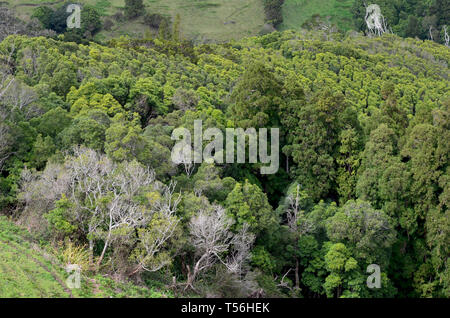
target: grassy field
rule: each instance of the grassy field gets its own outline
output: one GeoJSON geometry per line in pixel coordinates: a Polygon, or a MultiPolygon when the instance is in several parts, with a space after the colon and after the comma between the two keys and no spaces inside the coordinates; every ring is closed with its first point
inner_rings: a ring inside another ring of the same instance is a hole
{"type": "Polygon", "coordinates": [[[98,275],[82,275],[80,289],[69,289],[66,283],[68,275],[62,265],[58,260],[58,256],[50,253],[32,242],[28,233],[13,224],[4,217],[0,216],[0,298],[44,298],[94,297],[98,298],[121,297],[157,298],[164,297],[172,297],[168,291],[161,292],[156,290],[139,287],[129,283],[118,283],[109,278],[98,275]]]}
{"type": "Polygon", "coordinates": [[[25,233],[11,224],[6,219],[2,218],[0,220],[0,297],[70,297],[74,296],[64,283],[65,279],[65,273],[62,268],[56,267],[31,247],[29,242],[24,239],[25,233]]]}
{"type": "Polygon", "coordinates": [[[283,6],[283,15],[284,21],[280,28],[281,30],[292,29],[298,29],[311,17],[315,14],[319,14],[323,17],[329,16],[332,22],[338,26],[341,30],[348,30],[352,28],[352,15],[351,8],[354,1],[352,0],[285,0],[285,4],[283,6]]]}
{"type": "MultiPolygon", "coordinates": [[[[264,17],[263,0],[147,0],[143,0],[144,4],[148,13],[159,13],[173,18],[179,13],[181,18],[181,30],[184,37],[199,42],[218,41],[220,42],[259,34],[264,24],[264,17]]],[[[150,29],[142,24],[142,17],[135,20],[119,24],[115,23],[111,31],[102,31],[99,37],[104,39],[123,35],[138,36],[143,35],[150,29]]],[[[15,8],[19,16],[23,18],[29,17],[35,6],[53,2],[59,4],[60,0],[6,0],[11,8],[15,8]]],[[[81,3],[87,3],[96,7],[103,16],[109,16],[124,8],[124,0],[77,0],[81,3]]]]}
{"type": "MultiPolygon", "coordinates": [[[[181,18],[181,31],[184,38],[193,40],[197,42],[223,41],[256,35],[260,32],[264,24],[264,15],[263,0],[142,0],[148,13],[159,13],[174,18],[178,13],[181,18]]],[[[315,14],[319,14],[324,17],[330,16],[332,22],[343,30],[349,30],[352,26],[352,18],[351,7],[354,0],[285,0],[283,7],[284,22],[279,28],[280,30],[293,29],[300,29],[303,23],[315,14]]],[[[115,21],[111,31],[102,31],[97,35],[98,39],[107,39],[124,35],[135,37],[140,37],[151,31],[142,22],[142,17],[133,20],[120,23],[115,21]]],[[[6,0],[11,8],[15,8],[18,15],[25,20],[30,16],[36,6],[55,2],[55,7],[64,1],[60,0],[6,0]]],[[[123,9],[125,0],[78,0],[78,2],[93,5],[106,18],[123,9]]]]}
{"type": "Polygon", "coordinates": [[[256,35],[261,29],[264,24],[264,12],[262,0],[157,0],[143,0],[150,12],[156,12],[174,16],[179,13],[181,17],[182,30],[186,37],[197,39],[215,39],[219,41],[224,41],[230,39],[237,39],[245,36],[256,35]]]}

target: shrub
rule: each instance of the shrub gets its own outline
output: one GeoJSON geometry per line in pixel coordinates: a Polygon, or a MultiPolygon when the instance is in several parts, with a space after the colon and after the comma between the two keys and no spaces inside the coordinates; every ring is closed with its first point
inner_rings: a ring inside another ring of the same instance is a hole
{"type": "Polygon", "coordinates": [[[106,19],[103,24],[103,26],[104,30],[109,31],[111,30],[112,26],[114,26],[114,24],[110,19],[106,19]]]}
{"type": "Polygon", "coordinates": [[[125,0],[125,15],[127,19],[132,19],[136,18],[141,15],[144,9],[143,1],[141,0],[125,0]]]}
{"type": "Polygon", "coordinates": [[[264,0],[264,4],[265,16],[266,22],[272,24],[275,28],[283,22],[282,9],[283,3],[284,5],[284,0],[264,0]]]}
{"type": "Polygon", "coordinates": [[[148,13],[144,15],[144,24],[153,28],[158,29],[164,20],[165,21],[169,24],[170,20],[169,18],[157,13],[150,14],[148,13]]]}
{"type": "Polygon", "coordinates": [[[114,18],[117,22],[121,22],[124,21],[124,14],[122,12],[118,12],[112,15],[113,20],[114,18]]]}

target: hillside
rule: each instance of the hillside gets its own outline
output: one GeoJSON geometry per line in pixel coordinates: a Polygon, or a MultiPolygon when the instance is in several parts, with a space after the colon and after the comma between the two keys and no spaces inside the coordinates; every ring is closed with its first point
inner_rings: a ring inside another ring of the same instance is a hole
{"type": "Polygon", "coordinates": [[[371,38],[361,34],[289,30],[217,44],[190,45],[172,38],[116,39],[103,44],[92,42],[84,44],[63,41],[63,36],[53,38],[12,35],[0,42],[1,61],[0,102],[0,208],[40,240],[39,249],[19,239],[18,245],[8,238],[19,230],[3,222],[2,250],[4,254],[3,278],[17,295],[22,282],[34,294],[70,296],[56,278],[66,277],[58,262],[47,263],[41,249],[55,256],[60,264],[68,264],[61,249],[52,250],[54,242],[71,242],[96,274],[85,274],[96,281],[79,296],[166,296],[171,289],[179,296],[248,297],[259,290],[266,297],[450,297],[449,236],[449,187],[450,50],[441,44],[388,34],[371,38]],[[204,131],[213,127],[218,136],[228,128],[278,128],[279,140],[270,140],[278,170],[269,175],[260,172],[265,163],[205,161],[196,164],[171,155],[179,144],[174,137],[182,126],[192,132],[197,120],[202,120],[204,131]],[[380,265],[383,288],[374,290],[367,285],[367,267],[373,264],[380,265]],[[112,276],[120,281],[139,282],[139,287],[115,288],[112,276]],[[15,254],[16,247],[33,256],[26,261],[15,254]],[[6,277],[18,261],[21,269],[16,276],[6,277]],[[36,260],[49,267],[47,272],[36,260]]]}
{"type": "Polygon", "coordinates": [[[23,238],[24,232],[19,229],[8,222],[5,218],[0,217],[0,298],[11,297],[73,297],[71,292],[64,284],[65,276],[61,268],[54,266],[38,252],[31,247],[30,243],[23,238]]]}
{"type": "MultiPolygon", "coordinates": [[[[214,41],[220,42],[258,34],[264,25],[264,13],[262,0],[229,0],[225,1],[217,0],[143,0],[144,5],[147,12],[165,15],[173,19],[178,13],[181,18],[181,26],[182,34],[185,38],[203,42],[214,41]]],[[[97,35],[97,39],[107,39],[125,35],[136,37],[141,37],[151,30],[143,24],[142,17],[129,21],[119,22],[110,17],[119,12],[123,12],[124,0],[82,0],[78,2],[94,6],[104,19],[108,17],[115,23],[110,31],[103,30],[97,35]]],[[[14,8],[22,19],[28,20],[32,13],[33,9],[40,5],[48,5],[53,2],[52,8],[58,7],[64,1],[28,0],[7,0],[2,3],[9,3],[9,8],[14,8]]]]}
{"type": "Polygon", "coordinates": [[[282,11],[284,21],[279,28],[281,30],[285,30],[290,29],[299,30],[305,22],[315,15],[320,14],[321,17],[325,19],[329,16],[331,23],[336,25],[342,30],[348,30],[354,28],[354,24],[352,20],[352,6],[355,0],[285,0],[282,11]]]}
{"type": "Polygon", "coordinates": [[[82,272],[80,289],[69,289],[66,282],[69,274],[65,270],[59,254],[53,253],[57,250],[47,251],[34,242],[28,232],[13,224],[4,217],[0,215],[0,298],[65,298],[96,297],[100,298],[111,297],[168,297],[169,293],[165,293],[138,287],[131,284],[118,283],[109,278],[98,275],[86,275],[82,272]]]}

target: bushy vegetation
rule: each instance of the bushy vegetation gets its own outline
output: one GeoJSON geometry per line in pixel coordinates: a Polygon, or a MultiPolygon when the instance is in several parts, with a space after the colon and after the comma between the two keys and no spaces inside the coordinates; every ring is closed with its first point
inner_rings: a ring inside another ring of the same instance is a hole
{"type": "MultiPolygon", "coordinates": [[[[88,264],[92,275],[107,275],[142,286],[130,293],[138,296],[161,295],[148,288],[160,284],[177,295],[248,296],[260,291],[270,297],[449,297],[449,142],[449,115],[450,99],[448,85],[450,53],[447,47],[434,42],[405,39],[389,34],[374,38],[330,32],[288,31],[221,44],[192,46],[172,35],[138,40],[124,37],[104,43],[78,44],[50,38],[12,35],[1,42],[0,105],[0,203],[2,210],[44,242],[63,242],[69,239],[74,245],[60,252],[62,263],[72,257],[88,264]],[[203,128],[280,127],[280,169],[276,175],[260,175],[260,164],[176,164],[171,161],[172,133],[177,126],[192,129],[195,119],[203,119],[203,128]],[[382,269],[382,289],[368,289],[366,267],[377,263],[382,269]]],[[[17,261],[9,245],[2,247],[7,260],[17,261]]],[[[63,292],[54,281],[43,294],[63,292]]]]}

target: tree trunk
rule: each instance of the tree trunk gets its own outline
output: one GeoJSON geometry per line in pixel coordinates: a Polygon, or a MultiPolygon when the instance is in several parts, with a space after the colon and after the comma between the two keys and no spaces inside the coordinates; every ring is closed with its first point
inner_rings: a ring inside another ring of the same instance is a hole
{"type": "Polygon", "coordinates": [[[186,291],[189,287],[193,288],[193,286],[192,285],[195,278],[193,272],[192,274],[190,265],[187,265],[187,279],[186,286],[184,290],[186,291]]]}
{"type": "Polygon", "coordinates": [[[299,288],[299,283],[300,285],[299,278],[299,262],[298,258],[296,258],[296,262],[295,275],[295,286],[298,290],[299,288]]]}
{"type": "Polygon", "coordinates": [[[101,263],[104,257],[106,250],[108,246],[109,241],[109,237],[105,242],[105,244],[99,259],[96,265],[97,270],[98,270],[101,263]]]}
{"type": "Polygon", "coordinates": [[[141,269],[141,265],[139,265],[129,274],[127,275],[130,277],[134,275],[141,269]]]}
{"type": "Polygon", "coordinates": [[[94,245],[93,240],[89,240],[89,261],[91,268],[93,265],[93,253],[94,245]]]}

